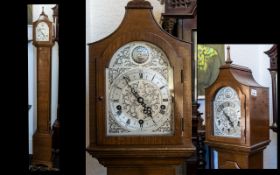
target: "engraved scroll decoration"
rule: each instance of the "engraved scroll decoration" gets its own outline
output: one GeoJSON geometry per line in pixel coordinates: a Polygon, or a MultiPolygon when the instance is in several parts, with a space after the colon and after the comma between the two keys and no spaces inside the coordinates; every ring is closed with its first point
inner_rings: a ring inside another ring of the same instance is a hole
{"type": "MultiPolygon", "coordinates": [[[[147,42],[141,41],[134,41],[127,44],[119,48],[113,56],[110,62],[109,67],[106,71],[106,94],[109,94],[115,82],[120,80],[120,77],[127,73],[133,72],[133,70],[141,70],[155,72],[159,73],[165,80],[169,85],[173,80],[169,77],[174,77],[170,73],[170,69],[172,69],[169,64],[169,62],[164,52],[159,48],[153,44],[147,42]]],[[[153,84],[146,81],[141,81],[137,82],[132,82],[130,85],[135,88],[137,87],[138,93],[144,98],[146,102],[152,109],[152,113],[156,114],[160,112],[160,103],[161,97],[159,88],[156,88],[153,84]]],[[[126,112],[129,116],[136,118],[137,114],[141,106],[133,96],[130,89],[126,87],[122,91],[122,107],[126,112]]],[[[107,112],[107,134],[119,133],[124,135],[134,133],[131,131],[122,126],[114,119],[112,111],[111,112],[108,96],[107,98],[106,110],[107,112]]],[[[169,119],[163,122],[159,127],[151,132],[157,134],[172,132],[169,130],[173,130],[173,109],[171,109],[170,115],[169,119]]]]}

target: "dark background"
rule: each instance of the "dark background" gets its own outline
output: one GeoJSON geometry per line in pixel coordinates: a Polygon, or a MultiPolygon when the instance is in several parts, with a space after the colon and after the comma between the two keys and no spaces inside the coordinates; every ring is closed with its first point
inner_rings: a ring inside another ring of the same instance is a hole
{"type": "MultiPolygon", "coordinates": [[[[5,161],[1,165],[1,171],[11,174],[18,174],[23,175],[28,174],[28,75],[27,42],[27,4],[59,4],[59,23],[60,27],[59,42],[59,59],[60,63],[59,72],[59,89],[61,104],[61,132],[62,136],[61,145],[61,174],[85,175],[85,61],[85,1],[47,0],[29,0],[13,1],[9,0],[2,4],[1,16],[4,21],[1,25],[2,42],[1,47],[1,70],[5,70],[1,75],[1,87],[7,88],[0,93],[2,98],[1,109],[1,124],[2,134],[1,140],[2,152],[1,157],[5,161]],[[5,94],[7,97],[3,98],[5,94]]],[[[232,0],[198,0],[198,43],[248,43],[259,43],[264,44],[279,43],[279,18],[276,17],[276,12],[279,11],[276,1],[268,0],[259,2],[251,0],[238,1],[232,0]]],[[[260,170],[256,171],[246,170],[244,172],[248,175],[252,173],[263,174],[276,174],[276,171],[260,170]]],[[[207,170],[198,172],[204,174],[217,174],[222,171],[207,170]]],[[[236,174],[236,171],[226,171],[227,174],[236,174]]]]}

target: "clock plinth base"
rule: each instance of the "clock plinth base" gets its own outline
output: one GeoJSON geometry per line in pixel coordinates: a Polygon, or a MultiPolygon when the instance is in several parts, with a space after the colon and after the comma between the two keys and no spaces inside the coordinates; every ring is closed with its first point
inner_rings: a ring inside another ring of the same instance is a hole
{"type": "Polygon", "coordinates": [[[205,141],[205,143],[218,152],[218,168],[221,169],[262,169],[263,167],[263,151],[270,142],[270,140],[267,140],[260,143],[250,146],[232,145],[234,144],[218,143],[209,141],[205,141]]]}
{"type": "Polygon", "coordinates": [[[195,149],[192,144],[184,147],[174,147],[168,146],[159,148],[139,147],[135,148],[131,147],[109,147],[105,148],[99,147],[91,147],[86,150],[93,156],[98,159],[99,163],[107,167],[108,175],[176,175],[176,168],[184,163],[189,157],[193,155],[195,149]]]}
{"type": "Polygon", "coordinates": [[[262,169],[263,167],[263,150],[257,152],[251,153],[248,152],[246,153],[241,152],[241,153],[224,150],[218,150],[218,157],[219,165],[219,169],[262,169]]]}
{"type": "Polygon", "coordinates": [[[107,175],[176,175],[176,169],[175,167],[171,167],[160,166],[156,167],[108,167],[107,170],[107,175]]]}
{"type": "Polygon", "coordinates": [[[50,133],[42,133],[36,132],[33,136],[33,152],[32,161],[32,165],[44,165],[50,168],[52,168],[53,164],[52,161],[52,138],[50,133]]]}

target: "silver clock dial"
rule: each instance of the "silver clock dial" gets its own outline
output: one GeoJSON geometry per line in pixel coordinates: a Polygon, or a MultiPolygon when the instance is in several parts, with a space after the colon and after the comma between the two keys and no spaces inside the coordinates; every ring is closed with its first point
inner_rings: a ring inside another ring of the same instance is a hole
{"type": "Polygon", "coordinates": [[[236,92],[233,88],[229,87],[222,87],[217,93],[215,97],[213,105],[214,111],[214,134],[215,136],[236,137],[241,137],[241,121],[240,100],[236,92]]]}
{"type": "Polygon", "coordinates": [[[49,41],[49,25],[48,27],[47,23],[43,22],[40,22],[36,27],[36,34],[35,36],[37,41],[49,41]]]}
{"type": "MultiPolygon", "coordinates": [[[[140,131],[144,133],[149,132],[155,130],[161,126],[166,121],[170,120],[170,115],[171,109],[169,101],[172,100],[168,89],[166,80],[158,73],[154,71],[147,69],[134,69],[123,74],[118,77],[113,85],[109,95],[110,99],[110,108],[113,116],[118,124],[129,131],[140,131]]],[[[166,127],[166,131],[169,131],[170,128],[166,127]]]]}
{"type": "Polygon", "coordinates": [[[107,70],[106,75],[106,87],[107,101],[106,105],[107,117],[107,135],[169,135],[173,133],[173,104],[172,100],[173,86],[173,72],[163,51],[151,43],[140,41],[129,43],[122,47],[115,53],[107,70]]]}

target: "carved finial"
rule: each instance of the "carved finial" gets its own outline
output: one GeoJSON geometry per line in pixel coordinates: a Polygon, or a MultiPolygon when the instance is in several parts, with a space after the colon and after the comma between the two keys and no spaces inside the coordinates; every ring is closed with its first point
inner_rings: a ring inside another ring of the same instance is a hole
{"type": "Polygon", "coordinates": [[[227,60],[224,62],[227,64],[231,64],[232,62],[230,55],[230,46],[228,46],[227,49],[227,60]]]}
{"type": "Polygon", "coordinates": [[[44,6],[42,6],[42,11],[39,18],[39,19],[43,20],[42,19],[48,18],[48,14],[47,16],[44,11],[44,6]]]}

